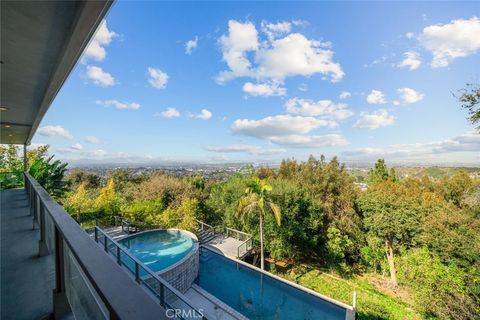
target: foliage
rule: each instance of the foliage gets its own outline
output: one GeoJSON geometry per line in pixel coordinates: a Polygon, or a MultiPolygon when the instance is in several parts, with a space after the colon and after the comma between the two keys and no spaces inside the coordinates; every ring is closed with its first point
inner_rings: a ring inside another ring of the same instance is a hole
{"type": "Polygon", "coordinates": [[[81,183],[73,193],[72,191],[67,198],[66,203],[67,211],[76,215],[76,219],[79,224],[81,221],[81,213],[85,212],[90,210],[93,204],[91,198],[88,194],[84,183],[81,183]]]}
{"type": "Polygon", "coordinates": [[[459,93],[460,95],[456,97],[460,103],[463,109],[467,110],[468,114],[468,119],[473,125],[478,124],[477,129],[480,129],[480,84],[476,83],[467,83],[466,87],[460,90],[459,93]]]}
{"type": "Polygon", "coordinates": [[[100,190],[98,197],[95,199],[94,206],[97,210],[103,213],[108,216],[113,216],[119,213],[119,198],[116,192],[115,187],[115,183],[113,179],[109,179],[106,185],[102,188],[100,190]]]}
{"type": "MultiPolygon", "coordinates": [[[[457,320],[478,319],[476,315],[480,314],[480,300],[475,301],[474,296],[467,284],[469,275],[462,269],[454,265],[445,265],[441,263],[440,259],[434,256],[425,248],[410,251],[402,257],[399,270],[399,277],[403,284],[413,289],[416,304],[418,309],[422,311],[426,316],[436,316],[443,319],[459,319],[457,320]]],[[[479,279],[477,277],[476,284],[478,286],[479,279]]]]}
{"type": "Polygon", "coordinates": [[[369,184],[376,183],[384,181],[391,181],[395,182],[399,180],[394,169],[393,168],[389,169],[387,167],[385,163],[384,159],[378,159],[373,168],[368,172],[367,181],[369,184]]]}

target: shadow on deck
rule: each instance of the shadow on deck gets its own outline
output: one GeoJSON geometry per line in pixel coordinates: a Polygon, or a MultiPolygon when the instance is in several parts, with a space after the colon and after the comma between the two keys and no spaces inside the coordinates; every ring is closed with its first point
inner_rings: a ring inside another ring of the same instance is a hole
{"type": "Polygon", "coordinates": [[[53,255],[38,257],[38,242],[40,237],[38,228],[32,229],[33,223],[33,218],[30,212],[26,193],[24,189],[12,189],[0,191],[1,197],[0,207],[1,227],[1,319],[37,319],[48,318],[53,311],[53,295],[52,290],[55,286],[55,276],[53,255]]]}

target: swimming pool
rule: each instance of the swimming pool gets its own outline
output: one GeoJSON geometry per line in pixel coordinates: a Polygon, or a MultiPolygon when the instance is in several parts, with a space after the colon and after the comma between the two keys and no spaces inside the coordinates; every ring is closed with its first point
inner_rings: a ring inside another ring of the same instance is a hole
{"type": "Polygon", "coordinates": [[[170,230],[157,230],[142,232],[125,238],[119,241],[120,244],[127,248],[129,252],[154,272],[159,272],[174,265],[188,255],[192,250],[194,246],[194,239],[184,231],[168,229],[170,230]]]}
{"type": "Polygon", "coordinates": [[[200,256],[200,267],[197,282],[199,286],[242,314],[251,319],[284,319],[293,320],[297,319],[326,320],[342,320],[349,319],[348,315],[352,312],[351,308],[325,300],[318,296],[299,289],[294,286],[227,258],[207,249],[203,249],[200,256]]]}

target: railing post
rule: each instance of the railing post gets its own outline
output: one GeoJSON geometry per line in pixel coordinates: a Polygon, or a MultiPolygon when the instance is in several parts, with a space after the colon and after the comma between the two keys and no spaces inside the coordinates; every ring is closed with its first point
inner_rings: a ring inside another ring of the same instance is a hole
{"type": "Polygon", "coordinates": [[[104,249],[107,253],[108,252],[107,237],[106,233],[105,235],[104,233],[104,249]]]}
{"type": "Polygon", "coordinates": [[[40,201],[40,221],[39,225],[40,229],[39,252],[39,256],[41,257],[45,256],[49,254],[49,252],[48,248],[46,244],[46,240],[45,215],[45,207],[40,201]]]}
{"type": "Polygon", "coordinates": [[[160,285],[160,305],[163,307],[165,307],[165,292],[163,284],[160,282],[159,281],[160,285]]]}
{"type": "Polygon", "coordinates": [[[140,282],[139,267],[138,263],[135,260],[135,279],[139,284],[140,282]]]}
{"type": "Polygon", "coordinates": [[[66,282],[65,276],[64,247],[63,237],[55,225],[54,231],[55,247],[55,279],[56,283],[55,288],[53,291],[53,311],[55,319],[60,319],[71,312],[71,310],[66,293],[65,281],[66,282]]]}
{"type": "Polygon", "coordinates": [[[120,266],[121,264],[121,252],[120,247],[116,246],[117,260],[117,262],[120,266]]]}
{"type": "Polygon", "coordinates": [[[94,229],[94,236],[95,242],[99,243],[98,242],[98,230],[96,226],[94,229]]]}
{"type": "Polygon", "coordinates": [[[35,228],[35,220],[37,220],[37,218],[38,198],[36,192],[34,192],[34,195],[33,200],[34,198],[33,205],[33,211],[32,226],[32,230],[36,229],[35,228]]]}

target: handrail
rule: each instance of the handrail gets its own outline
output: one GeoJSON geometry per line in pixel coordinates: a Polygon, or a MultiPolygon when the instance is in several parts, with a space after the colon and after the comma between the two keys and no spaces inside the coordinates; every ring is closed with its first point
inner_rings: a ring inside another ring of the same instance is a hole
{"type": "Polygon", "coordinates": [[[243,255],[240,255],[240,248],[245,245],[245,252],[246,254],[249,250],[249,246],[251,249],[252,245],[252,238],[248,238],[248,239],[241,243],[237,248],[237,257],[239,258],[243,255]]]}
{"type": "Polygon", "coordinates": [[[205,227],[211,231],[211,232],[215,233],[215,227],[212,226],[204,222],[197,219],[193,219],[199,224],[200,224],[202,232],[205,228],[205,227]]]}
{"type": "MultiPolygon", "coordinates": [[[[65,286],[64,263],[62,247],[64,242],[95,291],[107,308],[110,314],[110,319],[166,319],[165,310],[156,304],[142,289],[137,286],[123,269],[112,261],[109,257],[102,253],[98,246],[77,223],[47,192],[31,175],[25,172],[25,187],[33,213],[34,221],[40,228],[40,244],[44,244],[46,231],[45,220],[46,214],[53,223],[55,244],[55,251],[56,289],[57,294],[65,294],[65,286]]],[[[48,249],[43,254],[49,254],[48,249]]]]}
{"type": "MultiPolygon", "coordinates": [[[[198,315],[196,318],[206,319],[202,312],[199,311],[189,303],[186,300],[185,296],[176,289],[164,279],[159,276],[142,262],[116,241],[109,236],[104,230],[96,226],[95,229],[94,238],[95,242],[100,243],[100,239],[98,233],[99,232],[103,235],[104,241],[103,245],[106,252],[110,252],[106,239],[116,246],[115,255],[117,263],[121,266],[126,266],[126,269],[131,271],[121,259],[121,253],[125,255],[135,263],[134,270],[135,280],[139,283],[141,283],[140,271],[140,267],[147,272],[148,275],[158,281],[160,288],[159,302],[161,306],[165,306],[172,308],[165,300],[165,292],[164,287],[165,287],[198,315]]],[[[154,296],[158,294],[153,291],[154,296]]],[[[151,289],[148,283],[146,286],[151,289]]]]}

